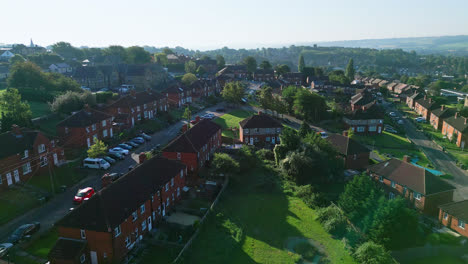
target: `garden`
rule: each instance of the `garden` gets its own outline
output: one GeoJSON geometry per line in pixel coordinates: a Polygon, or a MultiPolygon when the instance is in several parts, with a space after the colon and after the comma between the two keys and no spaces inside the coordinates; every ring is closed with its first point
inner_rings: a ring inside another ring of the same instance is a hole
{"type": "Polygon", "coordinates": [[[253,115],[253,112],[251,112],[246,110],[242,110],[238,109],[240,110],[234,110],[219,117],[215,119],[214,120],[215,123],[219,124],[222,128],[223,129],[222,134],[224,137],[234,138],[238,138],[238,135],[235,135],[234,131],[230,128],[234,128],[238,129],[239,127],[239,122],[246,118],[247,118],[253,115]]]}

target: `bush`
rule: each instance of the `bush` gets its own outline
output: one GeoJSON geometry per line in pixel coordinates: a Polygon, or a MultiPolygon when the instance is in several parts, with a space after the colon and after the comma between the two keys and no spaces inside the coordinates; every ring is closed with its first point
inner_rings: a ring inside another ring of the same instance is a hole
{"type": "Polygon", "coordinates": [[[341,210],[337,207],[333,205],[328,206],[328,207],[320,209],[317,213],[317,219],[323,226],[326,231],[336,236],[343,236],[347,228],[347,221],[341,210]]]}
{"type": "Polygon", "coordinates": [[[300,186],[296,187],[296,191],[295,193],[296,197],[301,198],[306,205],[314,209],[318,207],[326,206],[328,202],[324,197],[323,195],[319,193],[314,191],[313,187],[310,185],[302,185],[304,186],[300,186]]]}
{"type": "Polygon", "coordinates": [[[71,112],[81,110],[85,104],[92,106],[96,104],[96,96],[92,94],[92,93],[88,91],[82,92],[76,92],[68,91],[68,92],[55,98],[55,99],[51,105],[52,112],[57,112],[66,114],[70,114],[71,112]]]}
{"type": "Polygon", "coordinates": [[[274,152],[268,149],[261,149],[255,152],[256,156],[261,160],[268,160],[273,161],[275,157],[274,157],[274,152]]]}
{"type": "Polygon", "coordinates": [[[230,173],[235,173],[239,171],[239,163],[227,154],[223,153],[215,153],[212,163],[212,165],[216,173],[221,174],[221,173],[225,174],[230,173]]]}
{"type": "Polygon", "coordinates": [[[110,92],[99,92],[97,93],[96,94],[96,102],[99,103],[107,103],[109,99],[110,100],[115,98],[119,95],[118,94],[110,92]]]}
{"type": "Polygon", "coordinates": [[[251,146],[247,146],[245,145],[240,148],[240,149],[238,153],[240,168],[240,172],[245,172],[250,170],[255,167],[257,163],[257,159],[254,154],[251,146]]]}
{"type": "Polygon", "coordinates": [[[373,242],[366,242],[361,245],[356,251],[354,256],[359,263],[366,264],[390,264],[394,263],[394,261],[387,250],[381,245],[377,244],[373,242]]]}

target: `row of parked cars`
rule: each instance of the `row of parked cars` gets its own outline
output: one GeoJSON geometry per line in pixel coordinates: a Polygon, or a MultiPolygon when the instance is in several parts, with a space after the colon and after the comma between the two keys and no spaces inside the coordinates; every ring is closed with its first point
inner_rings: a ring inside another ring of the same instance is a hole
{"type": "Polygon", "coordinates": [[[26,240],[28,240],[31,236],[33,234],[39,230],[40,228],[40,223],[38,222],[34,222],[30,224],[26,224],[22,225],[15,230],[8,238],[6,243],[4,243],[0,244],[0,257],[1,257],[5,256],[8,252],[14,245],[26,240]]]}
{"type": "Polygon", "coordinates": [[[130,150],[136,148],[147,141],[151,140],[151,136],[144,133],[141,133],[136,137],[131,140],[117,145],[116,147],[109,149],[107,155],[100,158],[86,158],[83,162],[83,167],[91,169],[100,169],[105,170],[109,169],[111,165],[117,162],[117,160],[123,160],[126,156],[130,154],[130,150]]]}

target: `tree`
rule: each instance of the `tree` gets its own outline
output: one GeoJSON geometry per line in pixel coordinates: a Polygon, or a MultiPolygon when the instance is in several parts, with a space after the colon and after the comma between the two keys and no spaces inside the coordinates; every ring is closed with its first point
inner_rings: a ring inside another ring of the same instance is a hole
{"type": "Polygon", "coordinates": [[[347,77],[346,76],[344,72],[340,70],[336,70],[336,71],[331,72],[328,77],[330,81],[331,82],[335,84],[347,85],[351,82],[349,78],[347,77]]]}
{"type": "Polygon", "coordinates": [[[225,86],[221,93],[221,94],[223,98],[226,102],[234,104],[238,104],[242,102],[242,98],[244,97],[245,89],[243,85],[239,82],[230,82],[225,85],[225,86]]]}
{"type": "Polygon", "coordinates": [[[106,58],[105,60],[114,65],[116,65],[124,62],[127,61],[127,53],[125,48],[121,46],[116,45],[112,45],[105,49],[104,49],[103,53],[106,58]]]}
{"type": "Polygon", "coordinates": [[[20,126],[31,126],[31,121],[32,113],[29,105],[27,102],[21,101],[21,96],[16,88],[9,88],[1,94],[0,99],[0,108],[2,111],[1,129],[3,132],[9,130],[13,124],[20,126]]]}
{"type": "Polygon", "coordinates": [[[189,127],[190,125],[190,121],[192,117],[192,113],[189,107],[186,107],[182,116],[183,118],[187,120],[188,124],[189,127]]]}
{"type": "Polygon", "coordinates": [[[183,84],[188,85],[190,85],[197,81],[198,79],[194,74],[190,73],[186,73],[186,75],[185,73],[181,80],[183,84]]]}
{"type": "Polygon", "coordinates": [[[305,89],[299,89],[295,96],[293,107],[294,111],[297,116],[302,116],[305,120],[310,121],[319,121],[323,120],[326,116],[327,112],[327,106],[324,98],[317,94],[311,92],[305,89]]]}
{"type": "Polygon", "coordinates": [[[158,53],[154,54],[154,55],[156,62],[157,63],[161,65],[167,65],[168,61],[167,58],[167,54],[163,53],[158,53]]]}
{"type": "Polygon", "coordinates": [[[199,66],[196,71],[196,73],[198,76],[202,76],[206,74],[206,70],[204,66],[199,66]]]}
{"type": "Polygon", "coordinates": [[[298,132],[299,136],[303,138],[308,135],[308,134],[312,132],[312,130],[309,125],[305,120],[301,125],[298,132]]]}
{"type": "Polygon", "coordinates": [[[17,63],[21,63],[26,61],[24,57],[19,54],[15,54],[10,60],[10,64],[13,65],[17,63]]]}
{"type": "Polygon", "coordinates": [[[381,245],[375,243],[371,241],[368,241],[359,246],[355,251],[354,256],[359,263],[366,264],[393,264],[394,262],[391,256],[387,250],[381,245]]]}
{"type": "Polygon", "coordinates": [[[240,167],[239,162],[235,161],[232,157],[225,153],[215,153],[214,156],[213,160],[212,165],[216,173],[221,174],[227,174],[236,173],[238,172],[240,167]]]}
{"type": "Polygon", "coordinates": [[[167,55],[171,54],[175,54],[174,53],[170,48],[166,47],[164,49],[163,47],[162,53],[163,53],[167,55]]]}
{"type": "Polygon", "coordinates": [[[98,140],[94,143],[96,144],[91,145],[89,149],[87,151],[89,157],[92,158],[97,158],[105,155],[107,151],[107,147],[102,140],[98,140]]]}
{"type": "Polygon", "coordinates": [[[291,71],[289,66],[284,64],[280,65],[279,65],[275,67],[275,71],[276,71],[278,75],[282,75],[291,71]]]}
{"type": "Polygon", "coordinates": [[[60,55],[67,60],[78,59],[83,59],[84,54],[82,50],[74,47],[69,43],[65,42],[59,42],[52,45],[52,51],[60,55]]]}
{"type": "Polygon", "coordinates": [[[218,69],[221,69],[225,67],[225,60],[223,56],[221,55],[217,55],[216,57],[217,65],[218,69]]]}
{"type": "Polygon", "coordinates": [[[288,154],[286,158],[281,161],[280,165],[281,169],[285,172],[285,174],[292,178],[296,183],[301,185],[310,182],[310,179],[314,171],[315,161],[310,157],[304,153],[295,151],[288,154]]]}
{"type": "Polygon", "coordinates": [[[151,54],[145,50],[141,47],[137,46],[133,46],[126,49],[126,62],[129,64],[141,64],[150,63],[151,61],[151,54]]]}
{"type": "Polygon", "coordinates": [[[347,64],[345,75],[348,79],[349,81],[353,81],[355,76],[354,62],[352,58],[350,60],[349,58],[348,66],[347,64]]]}
{"type": "Polygon", "coordinates": [[[257,63],[254,57],[250,56],[248,56],[244,58],[243,63],[247,67],[247,71],[251,73],[255,72],[255,71],[257,68],[257,63]]]}
{"type": "Polygon", "coordinates": [[[298,71],[302,73],[304,72],[305,65],[304,56],[301,54],[299,58],[298,67],[298,71]]]}
{"type": "Polygon", "coordinates": [[[192,74],[196,73],[196,63],[192,61],[189,61],[185,63],[185,69],[186,73],[192,73],[192,74]]]}
{"type": "Polygon", "coordinates": [[[289,86],[285,88],[284,88],[282,92],[282,97],[283,99],[286,103],[288,111],[289,112],[291,113],[293,108],[293,105],[298,88],[295,86],[289,86]]]}
{"type": "Polygon", "coordinates": [[[268,109],[273,110],[274,106],[273,104],[274,102],[273,97],[272,88],[268,86],[264,86],[260,91],[259,96],[259,102],[263,109],[268,109]]]}
{"type": "Polygon", "coordinates": [[[261,62],[259,66],[259,68],[266,70],[272,69],[272,66],[269,61],[265,60],[261,62]]]}
{"type": "Polygon", "coordinates": [[[301,141],[296,131],[288,127],[284,127],[280,135],[280,139],[281,145],[283,145],[287,148],[288,152],[290,150],[294,150],[298,149],[301,141]]]}
{"type": "Polygon", "coordinates": [[[96,96],[89,91],[81,92],[75,92],[69,91],[64,94],[57,96],[54,100],[50,105],[53,112],[63,113],[66,114],[70,114],[71,112],[81,110],[85,104],[92,106],[96,104],[96,96]]]}

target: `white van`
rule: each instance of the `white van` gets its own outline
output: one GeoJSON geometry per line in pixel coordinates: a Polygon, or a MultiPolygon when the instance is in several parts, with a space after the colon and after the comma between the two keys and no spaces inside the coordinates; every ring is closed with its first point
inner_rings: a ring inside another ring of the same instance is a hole
{"type": "Polygon", "coordinates": [[[97,169],[101,169],[106,170],[110,167],[110,164],[106,161],[104,159],[98,158],[86,158],[83,162],[85,168],[97,169]]]}

